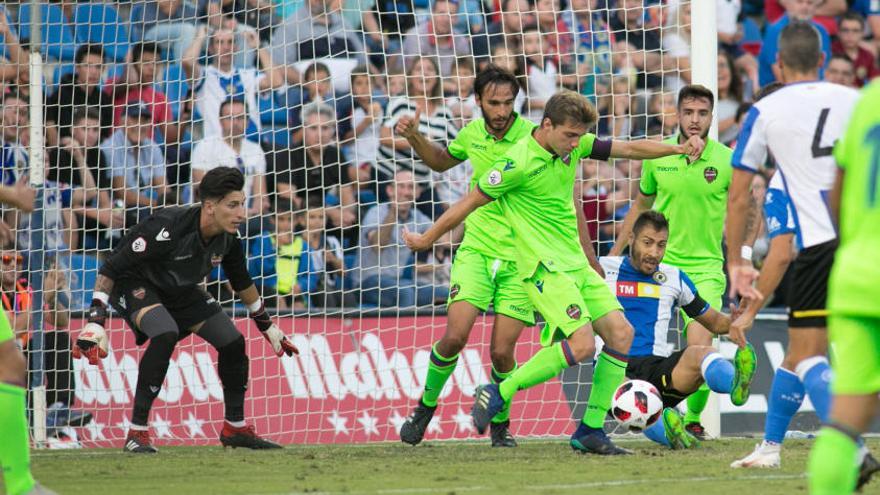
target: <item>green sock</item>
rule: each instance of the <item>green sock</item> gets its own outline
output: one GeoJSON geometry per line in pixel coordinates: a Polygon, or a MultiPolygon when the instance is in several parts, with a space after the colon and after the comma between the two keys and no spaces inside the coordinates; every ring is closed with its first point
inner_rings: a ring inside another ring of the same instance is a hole
{"type": "Polygon", "coordinates": [[[611,404],[614,392],[624,379],[627,363],[609,355],[605,352],[601,352],[594,368],[593,382],[586,409],[582,422],[591,428],[599,429],[603,427],[606,416],[611,404]]]}
{"type": "Polygon", "coordinates": [[[424,404],[430,407],[436,407],[439,396],[445,384],[453,372],[456,366],[458,358],[458,354],[451,357],[446,357],[442,356],[436,351],[436,343],[432,347],[422,400],[424,404]]]}
{"type": "Polygon", "coordinates": [[[705,383],[696,391],[687,397],[687,411],[684,419],[686,424],[689,423],[700,423],[701,414],[705,408],[708,402],[710,390],[705,383]]]}
{"type": "Polygon", "coordinates": [[[856,464],[858,447],[851,437],[834,428],[824,427],[821,431],[810,453],[808,465],[809,493],[813,495],[827,495],[850,494],[854,491],[858,475],[858,468],[856,464]]]}
{"type": "Polygon", "coordinates": [[[0,443],[0,461],[7,494],[14,495],[22,494],[31,490],[35,483],[30,471],[28,427],[25,412],[25,389],[4,383],[0,383],[0,429],[3,433],[3,439],[0,443]]]}
{"type": "MultiPolygon", "coordinates": [[[[513,368],[506,372],[499,372],[493,365],[492,369],[491,378],[493,383],[500,384],[513,374],[518,369],[518,365],[515,361],[513,368]]],[[[510,409],[512,398],[505,402],[504,408],[491,420],[494,423],[503,423],[509,420],[510,413],[510,409]]]]}
{"type": "Polygon", "coordinates": [[[516,392],[544,382],[556,376],[563,370],[571,365],[566,358],[562,347],[565,342],[561,342],[542,349],[532,356],[528,361],[518,368],[507,378],[499,386],[501,397],[506,401],[510,401],[516,392]]]}

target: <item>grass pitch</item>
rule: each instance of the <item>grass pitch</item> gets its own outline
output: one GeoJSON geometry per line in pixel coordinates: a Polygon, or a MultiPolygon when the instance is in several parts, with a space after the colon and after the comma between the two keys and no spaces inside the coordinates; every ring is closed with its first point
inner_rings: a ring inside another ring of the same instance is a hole
{"type": "MultiPolygon", "coordinates": [[[[781,470],[735,470],[728,467],[730,462],[749,453],[758,439],[725,439],[706,442],[699,449],[688,451],[666,451],[646,441],[624,441],[620,444],[637,451],[635,456],[609,457],[575,455],[564,440],[522,441],[517,449],[491,449],[486,443],[428,442],[415,448],[401,444],[318,446],[289,446],[280,451],[255,452],[241,449],[224,451],[221,447],[165,447],[156,456],[128,455],[118,450],[43,451],[33,454],[34,474],[43,484],[63,494],[106,495],[117,494],[281,494],[306,493],[373,494],[540,493],[555,494],[592,492],[606,494],[664,493],[734,494],[741,495],[806,493],[805,465],[812,440],[787,440],[781,470]]],[[[875,480],[864,493],[880,493],[880,480],[875,480]]],[[[880,449],[880,440],[869,441],[873,451],[880,449]]]]}

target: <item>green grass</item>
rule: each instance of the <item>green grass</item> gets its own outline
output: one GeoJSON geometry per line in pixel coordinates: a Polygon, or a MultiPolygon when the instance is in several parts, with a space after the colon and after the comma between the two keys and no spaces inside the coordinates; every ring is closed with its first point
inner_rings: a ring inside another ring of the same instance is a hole
{"type": "MultiPolygon", "coordinates": [[[[111,494],[204,493],[252,494],[321,493],[373,494],[432,493],[569,493],[593,491],[604,494],[660,493],[765,495],[806,493],[805,464],[812,441],[787,441],[781,470],[732,470],[728,463],[752,451],[755,439],[727,439],[707,442],[695,451],[667,451],[641,440],[621,443],[637,452],[635,456],[607,458],[574,454],[563,440],[523,441],[518,449],[493,449],[482,443],[427,443],[414,448],[399,444],[335,446],[290,446],[281,451],[256,452],[239,449],[225,451],[220,447],[165,447],[155,456],[127,455],[118,450],[43,451],[33,454],[34,474],[43,484],[64,494],[107,495],[111,494]]],[[[865,492],[876,492],[880,487],[879,480],[865,492]]],[[[871,440],[875,452],[880,446],[880,441],[871,440]]]]}

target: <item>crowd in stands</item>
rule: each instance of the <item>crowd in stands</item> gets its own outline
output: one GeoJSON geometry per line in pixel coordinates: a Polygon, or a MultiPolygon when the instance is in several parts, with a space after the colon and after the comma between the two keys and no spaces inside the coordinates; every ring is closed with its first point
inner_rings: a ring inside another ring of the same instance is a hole
{"type": "MultiPolygon", "coordinates": [[[[473,93],[473,76],[490,62],[511,70],[522,83],[515,110],[539,122],[545,101],[561,86],[587,94],[599,111],[599,137],[663,139],[678,132],[675,93],[691,80],[692,1],[674,0],[154,0],[113,2],[60,0],[41,4],[46,183],[41,196],[47,234],[43,246],[66,271],[74,257],[99,257],[109,251],[129,227],[158,207],[197,203],[196,186],[207,171],[216,166],[238,167],[245,175],[249,222],[242,232],[253,276],[280,310],[432,306],[445,303],[451,256],[460,231],[426,255],[415,256],[401,243],[401,227],[421,231],[467,191],[471,171],[467,163],[440,175],[426,166],[393,128],[401,116],[419,113],[419,130],[434,142],[449,143],[463,126],[481,115],[473,93]]],[[[720,141],[732,145],[754,93],[779,77],[776,36],[791,18],[811,19],[823,37],[827,80],[858,88],[876,76],[880,41],[880,3],[869,0],[716,0],[718,44],[718,129],[720,141]]],[[[32,80],[27,61],[34,17],[30,2],[6,2],[0,9],[0,88],[2,143],[0,182],[18,201],[5,205],[0,220],[0,243],[26,253],[30,246],[29,213],[37,196],[28,187],[32,80]]],[[[641,163],[622,159],[611,163],[583,162],[581,189],[592,235],[601,254],[608,251],[637,186],[641,163]]],[[[222,293],[223,273],[211,275],[222,293]]]]}

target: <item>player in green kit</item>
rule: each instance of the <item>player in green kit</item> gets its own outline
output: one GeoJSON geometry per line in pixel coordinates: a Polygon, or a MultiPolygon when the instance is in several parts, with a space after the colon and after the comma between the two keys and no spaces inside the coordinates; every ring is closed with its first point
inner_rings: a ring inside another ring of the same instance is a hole
{"type": "Polygon", "coordinates": [[[828,337],[834,349],[832,356],[833,376],[831,386],[833,397],[829,421],[822,429],[811,452],[808,465],[810,493],[814,495],[850,494],[855,488],[859,476],[857,436],[866,431],[877,412],[880,383],[880,288],[880,267],[875,260],[880,250],[880,232],[876,228],[880,223],[880,113],[880,81],[876,81],[865,89],[851,116],[846,133],[835,146],[834,153],[839,168],[831,199],[833,213],[839,211],[839,243],[830,279],[827,305],[830,312],[828,323],[828,337]]]}
{"type": "MultiPolygon", "coordinates": [[[[592,358],[595,352],[594,331],[604,338],[605,345],[597,360],[587,411],[571,440],[571,446],[579,451],[608,455],[629,453],[613,444],[602,429],[613,392],[623,379],[633,332],[616,299],[598,273],[590,267],[582,244],[585,225],[579,220],[573,194],[576,175],[581,158],[608,159],[618,142],[601,141],[587,131],[598,119],[595,110],[586,98],[571,91],[561,91],[548,100],[541,125],[513,146],[482,175],[471,192],[451,208],[423,235],[405,232],[404,239],[413,251],[426,250],[443,234],[456,226],[475,210],[496,200],[512,230],[518,276],[531,302],[547,322],[541,336],[542,349],[501,383],[479,386],[472,414],[478,431],[483,434],[492,419],[518,391],[549,380],[566,368],[592,358]]],[[[629,143],[624,154],[631,157],[643,157],[689,152],[695,155],[701,151],[702,142],[698,137],[684,146],[649,142],[629,143]]]]}
{"type": "MultiPolygon", "coordinates": [[[[668,218],[671,226],[665,262],[687,272],[701,295],[713,309],[721,310],[726,283],[723,267],[722,239],[727,205],[727,193],[732,177],[731,157],[732,150],[718,141],[708,138],[714,104],[713,92],[703,86],[689,85],[680,90],[678,97],[679,134],[663,142],[670,143],[682,142],[693,136],[701,136],[706,142],[705,149],[696,161],[683,154],[645,161],[642,168],[639,193],[627,215],[610,255],[617,256],[622,254],[636,218],[644,211],[653,208],[668,218]]],[[[685,420],[687,430],[702,440],[707,439],[699,418],[709,398],[709,389],[704,385],[687,399],[688,410],[685,420]]],[[[682,312],[688,345],[712,345],[712,333],[682,312]]]]}

